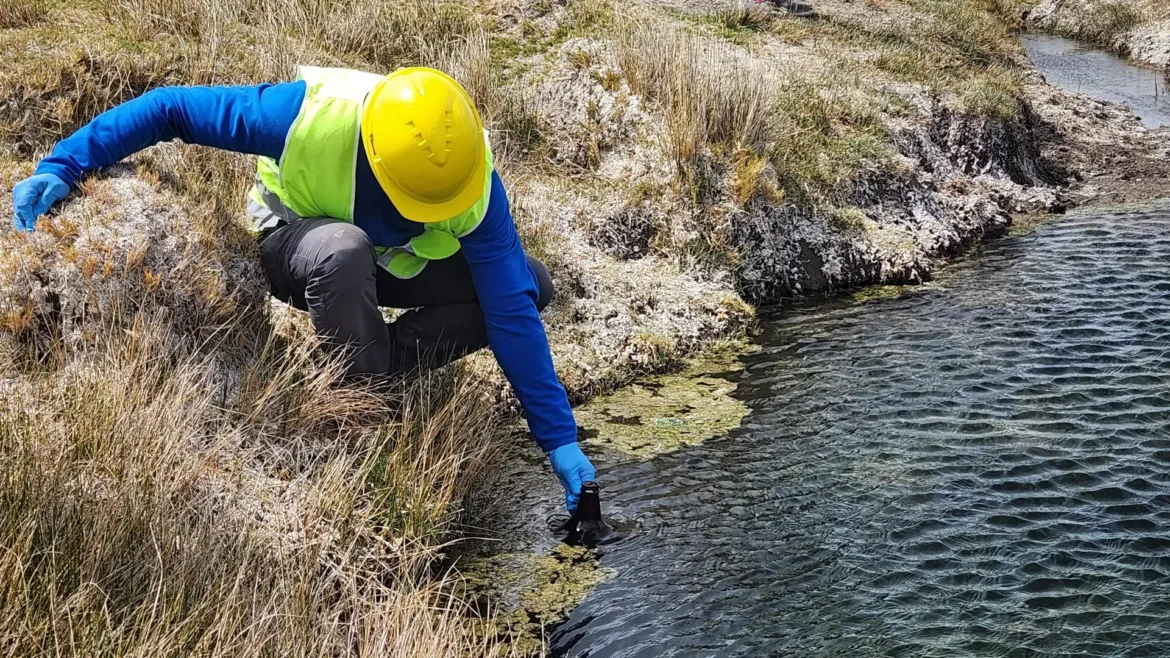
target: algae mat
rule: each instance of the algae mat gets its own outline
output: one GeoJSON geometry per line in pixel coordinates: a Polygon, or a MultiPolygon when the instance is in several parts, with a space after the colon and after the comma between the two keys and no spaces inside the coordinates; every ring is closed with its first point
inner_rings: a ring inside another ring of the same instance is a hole
{"type": "Polygon", "coordinates": [[[544,656],[546,651],[544,641],[549,627],[562,621],[596,586],[614,575],[613,570],[601,567],[596,551],[560,544],[547,557],[524,553],[507,553],[468,561],[460,569],[467,598],[496,613],[490,620],[482,622],[474,631],[481,637],[506,644],[514,657],[544,656]]]}
{"type": "Polygon", "coordinates": [[[738,427],[748,410],[745,404],[731,396],[737,385],[726,376],[742,367],[735,358],[746,350],[738,345],[736,350],[725,350],[715,357],[693,363],[680,373],[646,378],[622,390],[598,398],[576,409],[575,413],[585,444],[609,448],[637,458],[646,458],[720,436],[738,427]]]}

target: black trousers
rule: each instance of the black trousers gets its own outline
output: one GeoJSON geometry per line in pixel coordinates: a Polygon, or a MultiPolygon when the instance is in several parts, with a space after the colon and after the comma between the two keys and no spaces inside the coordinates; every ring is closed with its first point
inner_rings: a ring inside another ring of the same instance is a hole
{"type": "MultiPolygon", "coordinates": [[[[444,260],[431,262],[418,276],[405,280],[395,277],[377,265],[374,245],[363,230],[352,224],[326,218],[308,218],[268,230],[260,238],[261,257],[275,297],[309,313],[315,328],[330,348],[346,350],[349,375],[399,373],[439,367],[487,346],[487,330],[467,262],[460,253],[444,260]],[[379,307],[409,309],[387,325],[379,307]]],[[[539,290],[538,310],[544,310],[555,294],[548,271],[540,262],[528,256],[529,269],[539,290]]]]}

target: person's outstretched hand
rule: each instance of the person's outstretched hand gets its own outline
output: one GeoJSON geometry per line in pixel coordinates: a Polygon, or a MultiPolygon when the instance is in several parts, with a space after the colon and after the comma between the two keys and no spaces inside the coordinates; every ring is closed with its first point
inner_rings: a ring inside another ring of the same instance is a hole
{"type": "Polygon", "coordinates": [[[14,226],[19,230],[33,232],[38,218],[49,210],[51,206],[66,196],[70,190],[70,186],[54,174],[39,174],[26,179],[17,184],[13,189],[14,215],[14,226]]]}
{"type": "Polygon", "coordinates": [[[567,510],[571,513],[576,509],[583,482],[596,479],[595,469],[592,464],[582,451],[578,444],[574,442],[555,448],[547,454],[552,468],[565,490],[567,510]]]}

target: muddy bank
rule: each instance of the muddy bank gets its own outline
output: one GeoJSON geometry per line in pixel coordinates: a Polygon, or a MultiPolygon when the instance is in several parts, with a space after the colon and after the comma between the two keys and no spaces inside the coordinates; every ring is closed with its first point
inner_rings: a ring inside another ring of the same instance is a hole
{"type": "Polygon", "coordinates": [[[1042,158],[1063,164],[1068,173],[1065,182],[1070,205],[1136,203],[1170,196],[1170,132],[1146,129],[1125,107],[1040,84],[1027,86],[1026,98],[1043,122],[1041,145],[1042,158]]]}

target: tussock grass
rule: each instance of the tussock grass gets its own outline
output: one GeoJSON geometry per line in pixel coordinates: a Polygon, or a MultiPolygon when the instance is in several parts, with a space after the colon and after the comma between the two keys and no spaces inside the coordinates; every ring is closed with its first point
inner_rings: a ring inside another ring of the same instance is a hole
{"type": "Polygon", "coordinates": [[[1151,17],[1145,8],[1136,3],[1123,0],[1105,0],[1097,2],[1086,3],[1083,16],[1080,16],[1076,28],[1067,31],[1069,36],[1082,40],[1103,45],[1112,45],[1116,38],[1149,20],[1151,17]]]}
{"type": "Polygon", "coordinates": [[[0,7],[0,29],[9,28],[27,27],[36,24],[45,18],[48,13],[48,0],[7,0],[4,5],[0,7]]]}
{"type": "Polygon", "coordinates": [[[117,332],[85,354],[71,353],[68,378],[51,371],[5,380],[6,395],[0,421],[0,536],[6,549],[0,558],[0,641],[13,655],[304,656],[332,655],[419,656],[486,655],[461,623],[462,608],[430,573],[460,500],[479,467],[491,461],[491,411],[462,380],[426,380],[401,390],[392,419],[378,398],[357,389],[336,389],[337,368],[316,366],[305,353],[264,342],[246,363],[249,382],[266,373],[266,385],[244,385],[225,407],[218,365],[196,346],[141,317],[133,335],[117,332]]]}
{"type": "MultiPolygon", "coordinates": [[[[109,177],[91,177],[84,191],[30,235],[0,231],[0,544],[0,644],[10,656],[507,656],[510,650],[478,635],[443,563],[444,548],[473,510],[463,509],[468,493],[500,458],[499,410],[459,368],[376,389],[342,381],[338,363],[322,358],[303,323],[278,322],[271,314],[252,239],[240,225],[240,206],[255,165],[246,157],[177,144],[154,148],[109,177]]],[[[483,30],[465,6],[427,0],[388,3],[208,0],[95,0],[73,4],[18,0],[0,7],[0,38],[0,223],[11,224],[10,189],[55,142],[109,107],[163,85],[245,83],[288,79],[295,63],[354,66],[374,71],[424,63],[449,70],[469,88],[493,129],[500,161],[520,153],[532,112],[496,80],[483,30]]]]}
{"type": "MultiPolygon", "coordinates": [[[[32,235],[0,232],[0,531],[0,645],[13,655],[108,656],[507,655],[477,636],[441,565],[444,549],[461,521],[468,493],[500,457],[498,409],[458,367],[377,388],[342,381],[340,364],[321,355],[308,327],[277,328],[253,256],[189,223],[164,186],[124,169],[87,180],[85,197],[66,206],[32,235]]],[[[5,198],[16,175],[2,177],[5,198]]],[[[11,212],[0,205],[0,222],[11,222],[11,212]]]]}
{"type": "MultiPolygon", "coordinates": [[[[662,29],[648,32],[633,27],[621,33],[620,66],[634,90],[660,102],[667,112],[667,131],[671,154],[684,176],[703,171],[700,156],[709,146],[731,153],[754,152],[774,167],[785,194],[797,200],[816,201],[836,192],[865,160],[880,155],[882,127],[859,98],[847,92],[849,82],[831,75],[811,78],[778,75],[774,69],[755,62],[730,46],[706,42],[682,30],[662,29]]],[[[739,195],[758,188],[757,183],[744,178],[747,171],[763,172],[758,163],[738,170],[735,185],[739,195]]]]}
{"type": "Polygon", "coordinates": [[[700,147],[708,142],[761,145],[768,141],[769,87],[766,74],[751,69],[746,61],[737,58],[726,48],[703,48],[694,37],[675,30],[645,30],[631,24],[622,34],[619,64],[631,86],[636,92],[660,101],[668,112],[667,125],[674,157],[681,164],[690,162],[700,147]]]}
{"type": "Polygon", "coordinates": [[[778,16],[768,4],[760,4],[748,2],[744,2],[733,5],[720,7],[710,14],[710,20],[729,29],[767,30],[778,20],[778,16]]]}

